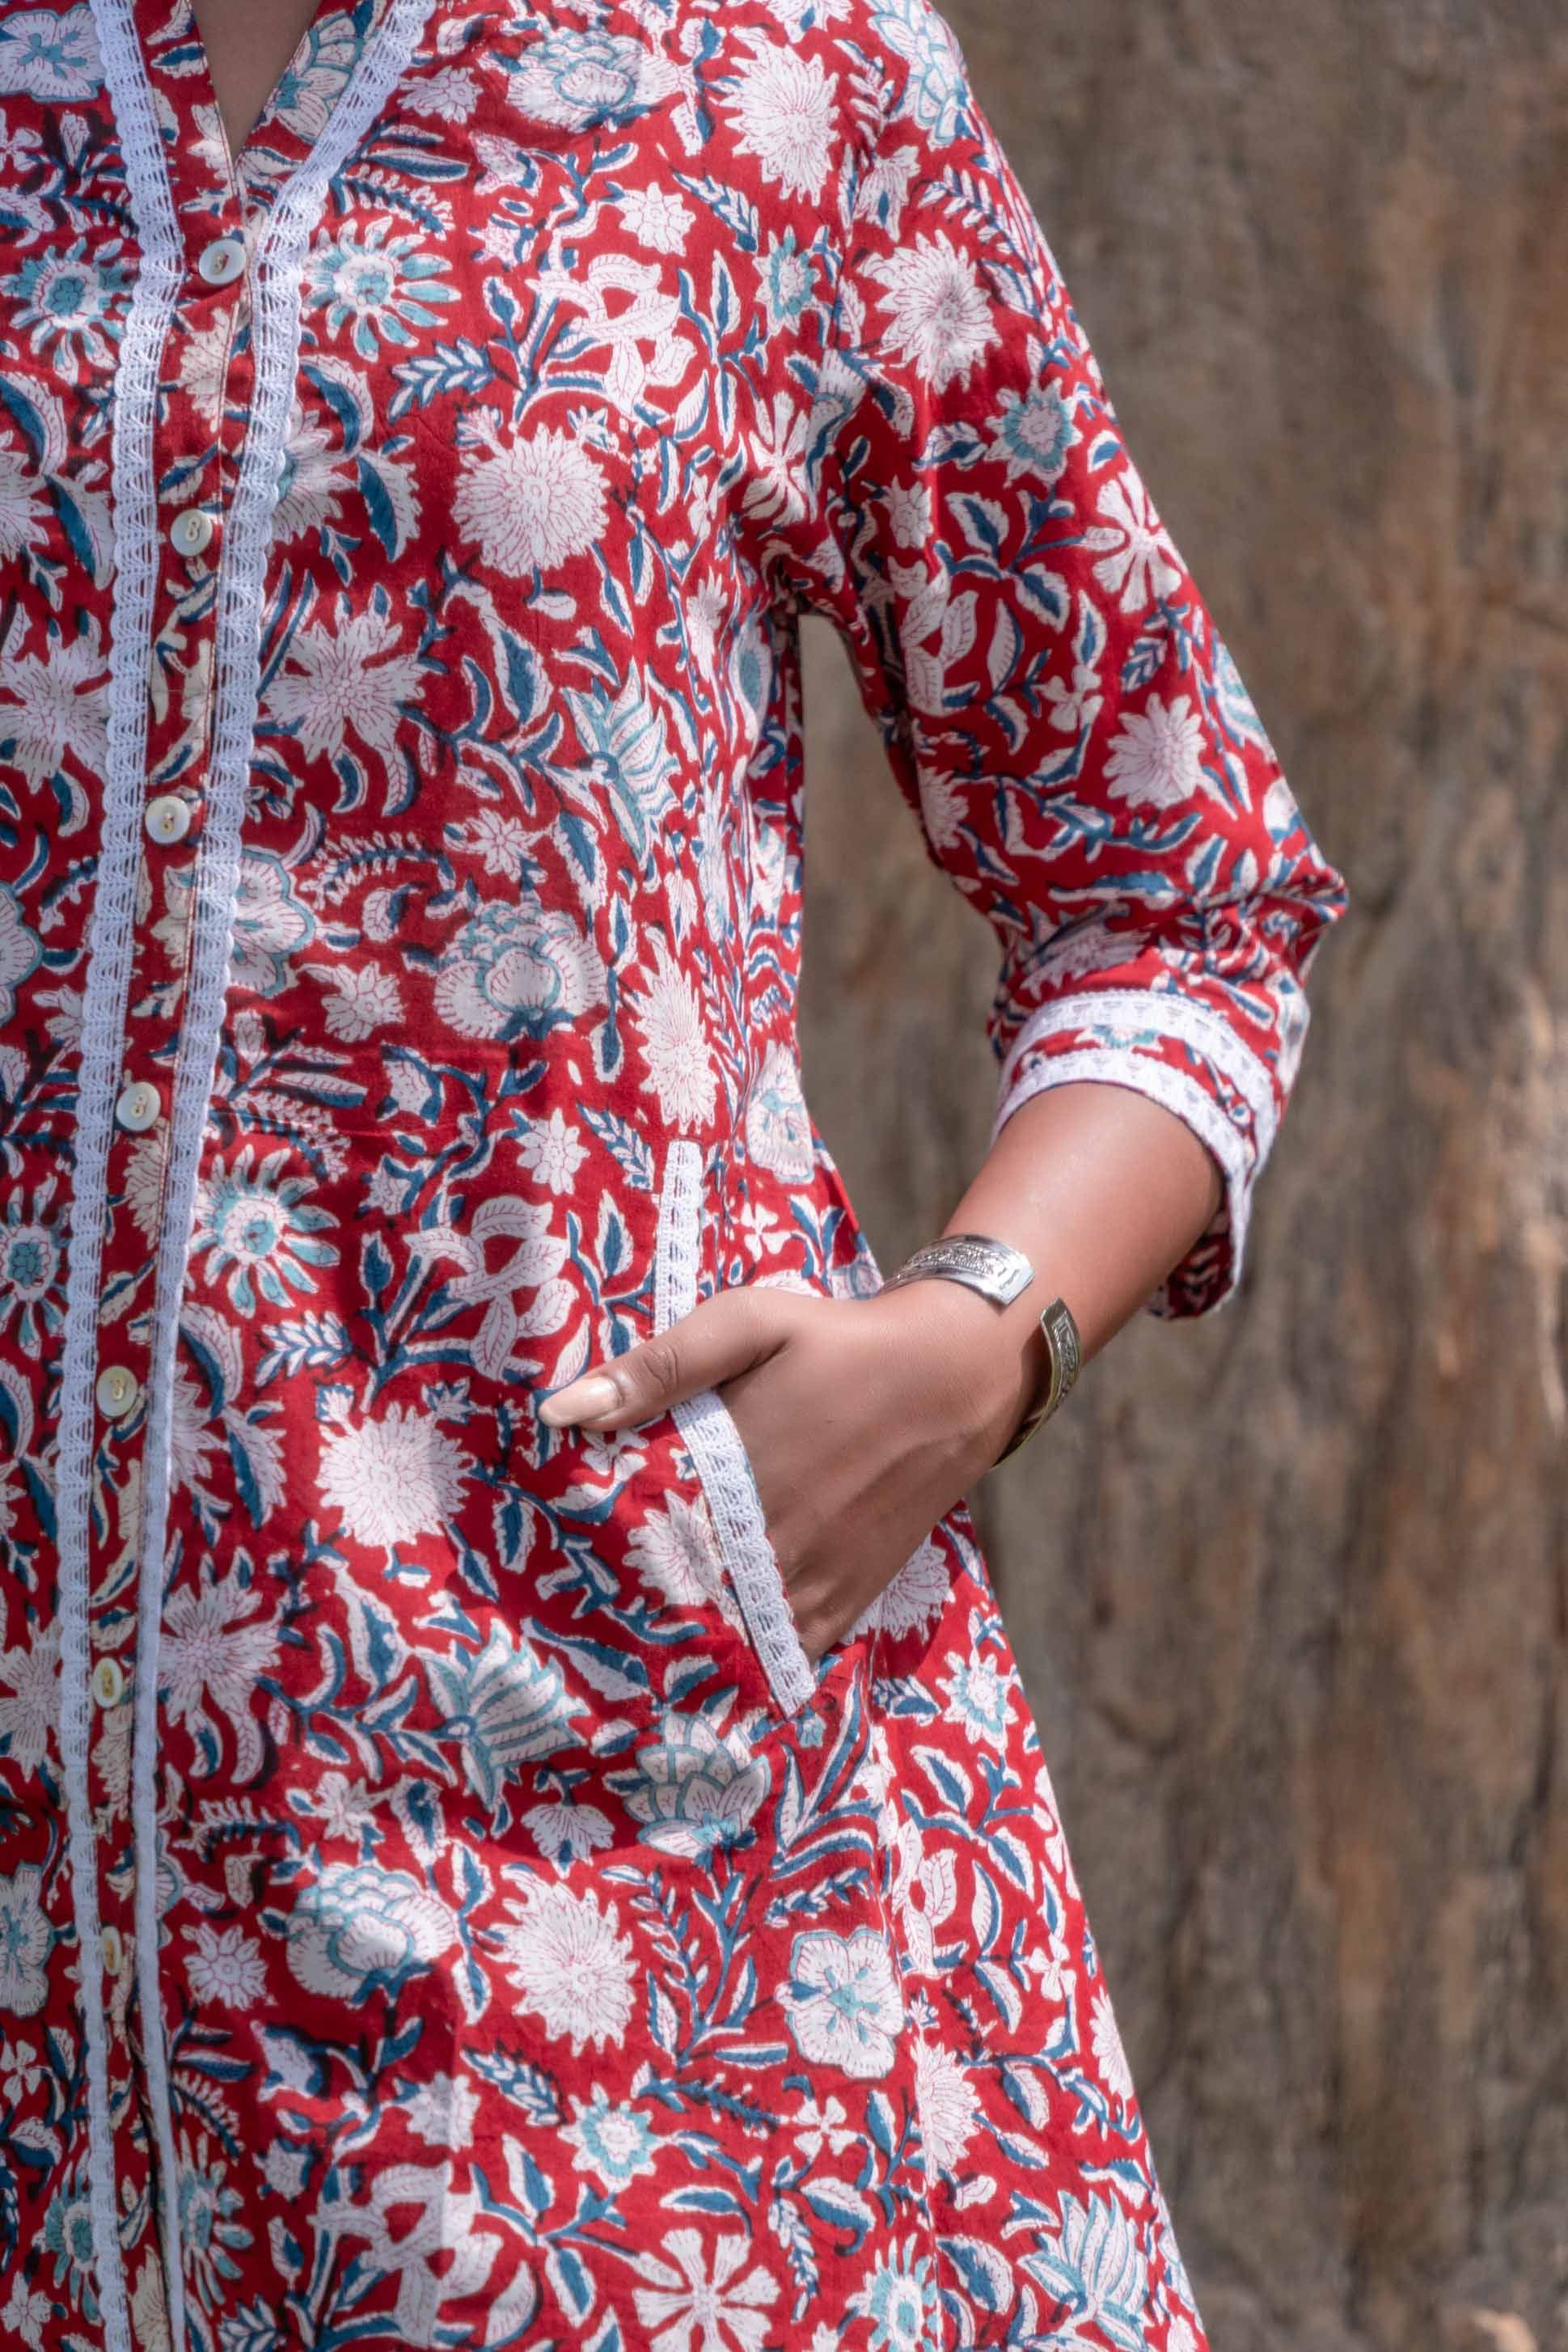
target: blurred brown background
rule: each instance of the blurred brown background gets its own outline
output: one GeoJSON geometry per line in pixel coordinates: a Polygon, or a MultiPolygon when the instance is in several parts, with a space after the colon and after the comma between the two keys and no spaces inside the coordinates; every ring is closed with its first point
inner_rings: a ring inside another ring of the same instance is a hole
{"type": "MultiPolygon", "coordinates": [[[[1558,0],[946,0],[978,92],[1041,215],[1142,467],[1237,655],[1322,842],[1348,875],[1356,906],[1315,967],[1315,1022],[1295,1103],[1262,1190],[1245,1289],[1210,1322],[1134,1328],[1090,1370],[1070,1412],[977,1496],[1184,2247],[1217,2351],[1568,2352],[1568,13],[1558,0]]],[[[995,968],[989,933],[928,865],[830,636],[813,637],[806,1066],[810,1098],[885,1265],[938,1228],[986,1147],[994,1079],[980,1025],[995,968]]]]}

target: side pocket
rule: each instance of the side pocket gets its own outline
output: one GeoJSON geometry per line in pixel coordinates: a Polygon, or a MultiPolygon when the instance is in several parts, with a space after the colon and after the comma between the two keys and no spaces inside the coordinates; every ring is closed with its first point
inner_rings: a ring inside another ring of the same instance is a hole
{"type": "MultiPolygon", "coordinates": [[[[713,1518],[727,1573],[777,1706],[792,1716],[812,1697],[817,1677],[800,1641],[768,1528],[752,1466],[738,1427],[716,1390],[710,1386],[674,1408],[674,1418],[691,1455],[713,1518]]],[[[697,1143],[678,1138],[667,1149],[660,1202],[655,1272],[654,1329],[662,1332],[696,1306],[698,1289],[703,1155],[697,1143]]]]}

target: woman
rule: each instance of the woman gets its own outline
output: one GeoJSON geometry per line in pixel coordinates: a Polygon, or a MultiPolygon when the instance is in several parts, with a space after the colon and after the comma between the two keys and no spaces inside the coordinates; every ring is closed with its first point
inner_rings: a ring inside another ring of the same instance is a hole
{"type": "Polygon", "coordinates": [[[582,2345],[594,2350],[1071,2344],[1191,2352],[1202,2340],[1012,1658],[961,1496],[1135,1309],[1207,1310],[1235,1284],[1248,1207],[1302,1045],[1305,967],[1343,892],[1309,838],[1233,667],[1129,460],[1041,236],[926,0],[380,0],[244,9],[237,0],[0,0],[0,474],[6,1436],[0,1842],[5,2340],[36,2347],[582,2345]],[[996,1139],[947,1229],[984,1236],[978,1291],[951,1253],[885,1291],[800,1093],[793,1027],[800,919],[800,614],[837,622],[932,853],[998,932],[996,1139]]]}

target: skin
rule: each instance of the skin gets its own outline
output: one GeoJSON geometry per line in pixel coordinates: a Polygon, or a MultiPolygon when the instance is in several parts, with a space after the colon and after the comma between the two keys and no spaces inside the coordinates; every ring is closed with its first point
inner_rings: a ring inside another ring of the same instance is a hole
{"type": "Polygon", "coordinates": [[[869,1299],[839,1301],[748,1284],[719,1292],[662,1335],[594,1368],[540,1403],[543,1423],[606,1432],[633,1428],[706,1386],[718,1388],[745,1443],[802,1643],[813,1661],[846,1633],[936,1524],[994,1463],[1042,1388],[1048,1367],[1038,1314],[1059,1294],[1074,1312],[1087,1360],[1132,1318],[1207,1226],[1222,1197],[1218,1170],[1206,1149],[1177,1118],[1128,1088],[1075,1082],[1027,1099],[1009,1118],[943,1232],[977,1231],[1022,1249],[1035,1269],[1035,1282],[1005,1310],[952,1281],[927,1279],[869,1299]]]}
{"type": "Polygon", "coordinates": [[[209,71],[232,156],[239,154],[269,97],[318,12],[317,0],[192,0],[193,11],[206,51],[209,71]]]}
{"type": "MultiPolygon", "coordinates": [[[[1222,1197],[1219,1172],[1206,1149],[1177,1118],[1129,1089],[1107,1084],[1069,1084],[1030,1099],[1009,1118],[943,1231],[979,1231],[1024,1250],[1037,1272],[1033,1285],[1005,1311],[954,1283],[930,1279],[873,1299],[843,1302],[750,1285],[720,1292],[661,1336],[590,1370],[540,1403],[543,1423],[606,1432],[632,1429],[706,1386],[719,1389],[745,1442],[804,1648],[814,1660],[847,1632],[930,1530],[994,1463],[1041,1388],[1047,1369],[1038,1312],[1060,1294],[1075,1313],[1087,1360],[1128,1322],[1208,1224],[1222,1197]]],[[[192,0],[232,155],[239,152],[317,11],[316,0],[192,0]]]]}

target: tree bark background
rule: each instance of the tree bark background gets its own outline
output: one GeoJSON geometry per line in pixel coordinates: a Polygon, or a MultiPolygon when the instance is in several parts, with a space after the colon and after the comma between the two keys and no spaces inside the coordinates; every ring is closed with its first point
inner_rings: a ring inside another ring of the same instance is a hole
{"type": "MultiPolygon", "coordinates": [[[[1314,968],[1315,1020],[1295,1101],[1262,1191],[1243,1293],[1208,1322],[1134,1328],[1090,1370],[1068,1414],[976,1495],[1185,2251],[1217,2351],[1568,2352],[1568,17],[1558,0],[947,0],[977,91],[1040,214],[1145,475],[1231,643],[1321,841],[1349,877],[1355,907],[1314,968]]],[[[928,865],[830,636],[812,641],[805,1053],[809,1094],[885,1265],[938,1228],[985,1148],[995,1078],[980,1027],[995,970],[990,935],[928,865]]]]}

